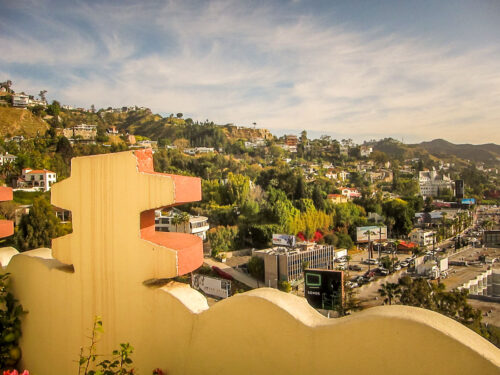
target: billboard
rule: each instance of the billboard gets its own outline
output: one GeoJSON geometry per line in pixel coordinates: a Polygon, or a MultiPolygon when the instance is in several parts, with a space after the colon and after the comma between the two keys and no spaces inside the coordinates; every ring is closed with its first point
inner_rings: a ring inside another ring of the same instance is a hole
{"type": "Polygon", "coordinates": [[[357,227],[356,236],[357,234],[357,243],[365,243],[370,241],[387,240],[387,226],[366,226],[364,227],[357,227]]]}
{"type": "Polygon", "coordinates": [[[231,286],[231,282],[227,280],[219,279],[199,274],[194,274],[192,278],[192,287],[195,289],[200,290],[209,295],[221,298],[225,298],[229,297],[231,286]]]}
{"type": "Polygon", "coordinates": [[[295,236],[291,235],[281,234],[273,234],[272,241],[273,244],[276,245],[292,247],[295,246],[295,236]]]}
{"type": "Polygon", "coordinates": [[[465,198],[461,200],[461,204],[468,205],[472,205],[476,203],[475,198],[465,198]]]}
{"type": "Polygon", "coordinates": [[[305,296],[309,304],[313,307],[318,309],[333,310],[342,305],[343,304],[344,288],[343,272],[339,271],[319,269],[304,269],[305,291],[305,296]]]}

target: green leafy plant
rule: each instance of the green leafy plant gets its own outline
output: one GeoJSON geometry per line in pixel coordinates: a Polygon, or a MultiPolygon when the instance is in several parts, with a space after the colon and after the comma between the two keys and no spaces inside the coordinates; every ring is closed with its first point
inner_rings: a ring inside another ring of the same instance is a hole
{"type": "Polygon", "coordinates": [[[13,368],[21,357],[21,350],[19,346],[19,339],[21,335],[21,316],[26,313],[23,308],[14,297],[14,295],[9,290],[9,273],[0,274],[0,362],[0,369],[13,368]]]}
{"type": "Polygon", "coordinates": [[[92,334],[89,338],[91,341],[89,346],[86,350],[82,347],[80,350],[79,367],[78,374],[89,375],[121,375],[134,374],[134,369],[131,367],[133,362],[130,357],[133,352],[133,347],[128,343],[120,343],[120,349],[113,350],[111,360],[105,359],[95,364],[96,370],[90,369],[101,355],[96,354],[96,346],[100,334],[104,333],[102,321],[100,317],[95,317],[93,327],[92,334]],[[84,351],[87,351],[87,355],[84,355],[84,351]]]}
{"type": "MultiPolygon", "coordinates": [[[[98,363],[97,361],[99,357],[104,357],[104,355],[96,354],[96,345],[99,339],[99,336],[104,332],[102,320],[99,316],[96,316],[94,320],[92,332],[91,336],[89,336],[90,344],[87,348],[80,347],[79,367],[78,374],[81,375],[131,375],[136,374],[134,368],[132,367],[133,363],[131,356],[134,350],[134,348],[128,343],[120,343],[120,349],[113,350],[111,359],[104,359],[98,363]]],[[[153,375],[166,375],[159,367],[153,370],[153,375]]]]}

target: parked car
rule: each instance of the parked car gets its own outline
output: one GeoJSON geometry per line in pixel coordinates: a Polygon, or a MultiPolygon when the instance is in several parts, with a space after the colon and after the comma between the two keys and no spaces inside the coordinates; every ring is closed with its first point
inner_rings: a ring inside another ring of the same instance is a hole
{"type": "Polygon", "coordinates": [[[393,268],[395,270],[393,271],[397,271],[401,270],[401,265],[399,264],[395,264],[393,268]]]}
{"type": "Polygon", "coordinates": [[[404,261],[400,263],[400,266],[403,267],[407,267],[409,266],[409,262],[405,261],[404,261]]]}
{"type": "Polygon", "coordinates": [[[381,267],[380,267],[377,269],[377,273],[381,275],[386,276],[389,274],[389,270],[385,268],[381,267]]]}
{"type": "Polygon", "coordinates": [[[364,261],[365,264],[375,265],[378,265],[378,260],[374,258],[369,258],[364,261]]]}
{"type": "Polygon", "coordinates": [[[363,269],[360,266],[355,264],[356,265],[349,265],[348,269],[351,270],[356,271],[360,271],[363,269]]]}

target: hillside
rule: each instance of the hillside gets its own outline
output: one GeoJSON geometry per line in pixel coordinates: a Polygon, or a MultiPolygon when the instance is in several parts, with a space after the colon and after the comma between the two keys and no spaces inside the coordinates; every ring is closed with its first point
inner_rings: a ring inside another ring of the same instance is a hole
{"type": "Polygon", "coordinates": [[[4,137],[6,136],[21,135],[30,137],[34,137],[38,134],[44,135],[49,126],[45,121],[38,117],[33,115],[30,111],[26,109],[6,107],[0,107],[0,136],[4,137]]]}
{"type": "Polygon", "coordinates": [[[436,139],[429,142],[423,142],[415,146],[422,148],[437,157],[441,157],[454,156],[463,159],[467,159],[479,162],[491,163],[500,161],[500,146],[492,143],[482,145],[462,144],[454,144],[442,139],[436,139]]]}
{"type": "Polygon", "coordinates": [[[223,129],[228,138],[233,139],[245,139],[250,140],[258,138],[267,140],[273,138],[273,135],[266,129],[256,129],[244,127],[239,127],[232,125],[225,125],[223,129]]]}

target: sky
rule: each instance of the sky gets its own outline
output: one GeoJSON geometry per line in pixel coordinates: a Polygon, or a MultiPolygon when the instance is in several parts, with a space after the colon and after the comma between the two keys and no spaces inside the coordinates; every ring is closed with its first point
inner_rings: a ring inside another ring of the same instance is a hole
{"type": "Polygon", "coordinates": [[[75,106],[104,108],[135,105],[148,107],[163,115],[181,112],[194,120],[236,125],[266,128],[277,134],[308,132],[309,138],[326,134],[338,139],[350,138],[357,142],[390,137],[410,143],[442,138],[455,143],[500,143],[500,0],[370,1],[353,0],[211,1],[144,1],[0,0],[0,81],[12,80],[14,90],[36,95],[41,90],[48,90],[47,99],[75,106]]]}

